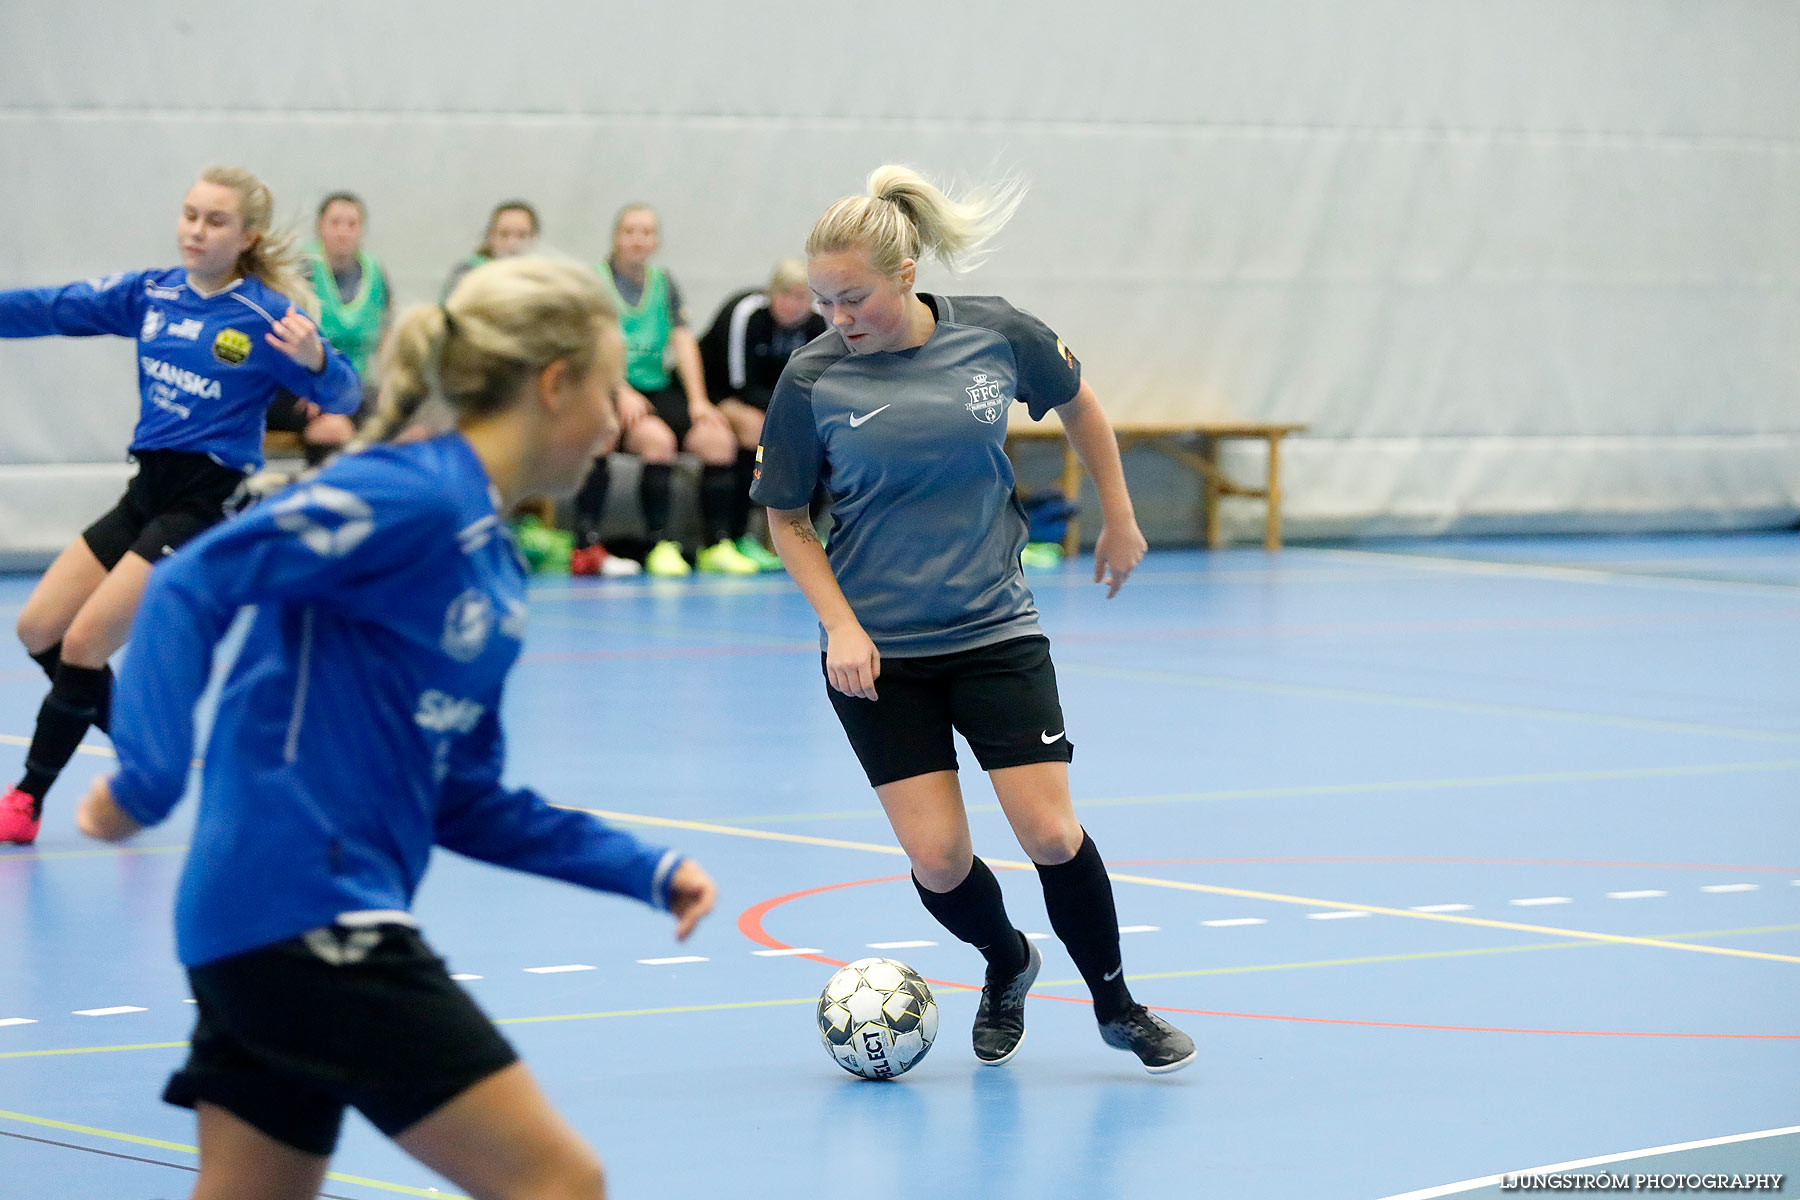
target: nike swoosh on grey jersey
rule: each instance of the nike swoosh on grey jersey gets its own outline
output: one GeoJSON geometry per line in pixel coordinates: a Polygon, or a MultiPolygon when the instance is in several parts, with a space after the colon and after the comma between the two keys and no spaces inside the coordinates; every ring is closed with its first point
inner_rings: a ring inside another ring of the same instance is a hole
{"type": "Polygon", "coordinates": [[[859,416],[853,413],[848,421],[852,428],[859,427],[880,413],[891,407],[891,403],[859,416]]]}

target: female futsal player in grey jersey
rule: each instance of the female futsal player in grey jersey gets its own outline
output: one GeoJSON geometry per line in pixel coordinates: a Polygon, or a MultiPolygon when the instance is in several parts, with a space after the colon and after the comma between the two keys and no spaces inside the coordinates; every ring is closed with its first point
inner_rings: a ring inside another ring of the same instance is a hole
{"type": "Polygon", "coordinates": [[[996,878],[973,852],[951,736],[953,727],[967,739],[1041,880],[1050,919],[1092,992],[1101,1035],[1108,1045],[1134,1052],[1152,1073],[1178,1070],[1196,1056],[1192,1040],[1135,1001],[1124,982],[1112,886],[1099,853],[1074,814],[1068,782],[1070,748],[1048,650],[1018,559],[1028,532],[1003,447],[1008,409],[1022,399],[1036,420],[1054,408],[1098,488],[1106,520],[1095,549],[1095,576],[1114,596],[1147,550],[1127,493],[1112,428],[1072,355],[1043,323],[996,297],[937,297],[913,291],[917,259],[930,252],[953,267],[968,261],[1014,211],[1020,189],[1001,188],[958,203],[906,168],[888,166],[871,173],[867,194],[839,200],[814,225],[807,244],[809,284],[838,337],[822,337],[791,356],[768,408],[754,499],[768,508],[776,550],[820,618],[828,696],[905,852],[924,907],[951,933],[982,951],[988,967],[972,1038],[978,1059],[996,1065],[1010,1060],[1024,1038],[1023,1003],[1042,963],[1038,951],[1009,921],[996,878]],[[834,524],[828,556],[813,532],[806,506],[821,481],[831,495],[834,524]]]}

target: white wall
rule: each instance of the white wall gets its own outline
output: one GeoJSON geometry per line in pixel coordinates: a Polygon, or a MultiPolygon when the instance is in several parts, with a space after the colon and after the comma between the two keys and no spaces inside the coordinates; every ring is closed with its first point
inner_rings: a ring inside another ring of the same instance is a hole
{"type": "MultiPolygon", "coordinates": [[[[350,187],[370,201],[370,241],[405,299],[432,299],[449,264],[472,248],[491,203],[518,194],[539,204],[553,246],[598,259],[617,206],[646,199],[663,212],[666,261],[689,292],[695,321],[798,245],[816,213],[882,161],[905,161],[954,180],[1019,170],[1035,189],[988,266],[962,282],[928,271],[927,287],[1007,294],[1063,333],[1117,420],[1215,412],[1312,422],[1288,453],[1289,527],[1294,534],[1492,528],[1734,525],[1794,519],[1800,506],[1800,6],[1768,0],[1146,0],[1133,4],[911,2],[874,7],[680,0],[618,5],[401,0],[271,4],[2,0],[0,41],[0,286],[47,283],[171,261],[175,208],[200,164],[236,161],[263,173],[298,226],[325,191],[350,187]]],[[[0,549],[54,549],[112,500],[135,407],[128,344],[0,342],[0,549]]]]}

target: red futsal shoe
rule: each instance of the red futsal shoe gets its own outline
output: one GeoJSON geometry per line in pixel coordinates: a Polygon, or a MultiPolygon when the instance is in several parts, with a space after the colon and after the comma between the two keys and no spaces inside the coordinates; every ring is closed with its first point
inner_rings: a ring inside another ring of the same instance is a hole
{"type": "Polygon", "coordinates": [[[14,787],[0,802],[0,844],[10,843],[28,845],[35,842],[39,829],[38,802],[30,795],[14,787]]]}

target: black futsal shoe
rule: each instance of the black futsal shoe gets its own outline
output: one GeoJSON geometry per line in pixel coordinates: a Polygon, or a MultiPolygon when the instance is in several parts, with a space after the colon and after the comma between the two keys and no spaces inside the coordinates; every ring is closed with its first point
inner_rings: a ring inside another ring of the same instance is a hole
{"type": "Polygon", "coordinates": [[[1197,1051],[1191,1038],[1140,1005],[1135,1005],[1120,1017],[1100,1024],[1101,1038],[1111,1047],[1132,1052],[1140,1058],[1147,1072],[1154,1074],[1168,1073],[1184,1068],[1195,1060],[1197,1051]]]}
{"type": "Polygon", "coordinates": [[[1041,952],[1026,938],[1027,963],[1017,974],[997,983],[990,980],[983,988],[973,1028],[973,1045],[977,1059],[985,1065],[1003,1065],[1017,1052],[1024,1038],[1024,1005],[1026,997],[1042,966],[1041,952]]]}

